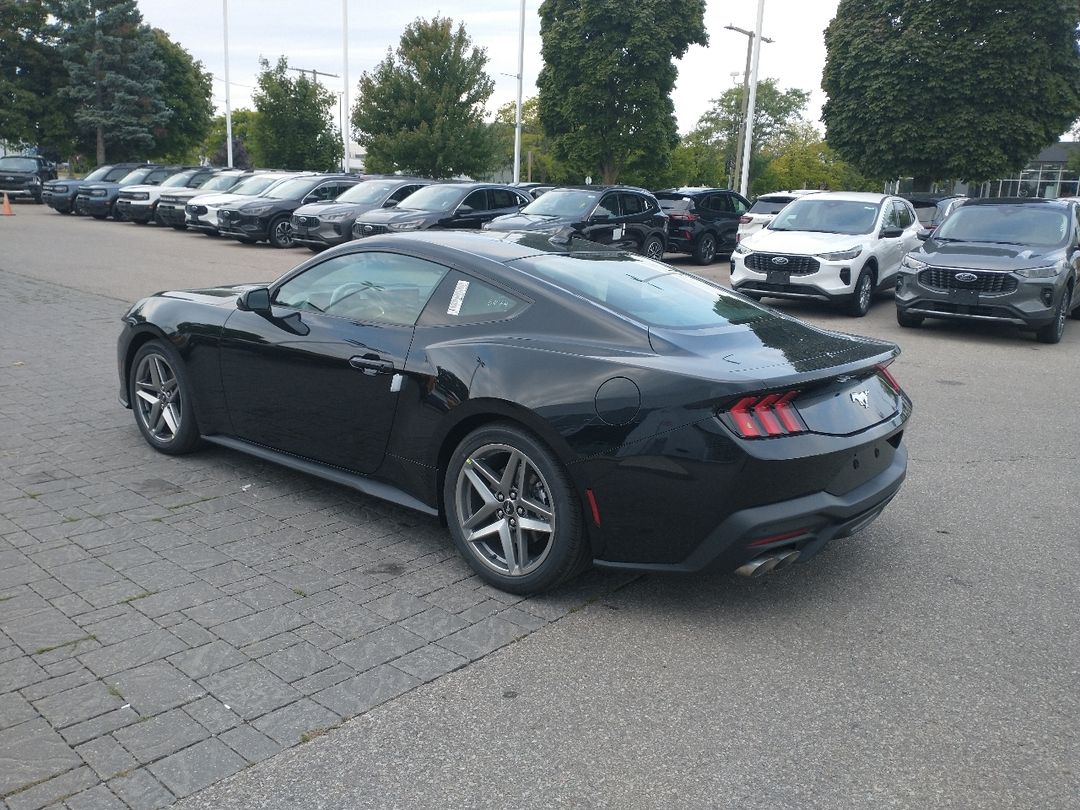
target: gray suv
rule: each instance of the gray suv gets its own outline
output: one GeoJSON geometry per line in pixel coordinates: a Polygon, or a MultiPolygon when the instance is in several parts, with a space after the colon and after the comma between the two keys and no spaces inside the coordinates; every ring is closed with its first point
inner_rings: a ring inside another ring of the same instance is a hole
{"type": "Polygon", "coordinates": [[[1059,343],[1068,317],[1080,318],[1080,295],[1074,294],[1080,272],[1080,209],[1075,201],[1000,198],[971,200],[952,212],[932,234],[920,233],[924,243],[904,257],[896,283],[897,321],[903,327],[918,327],[927,317],[1009,323],[1034,331],[1039,342],[1059,343]]]}

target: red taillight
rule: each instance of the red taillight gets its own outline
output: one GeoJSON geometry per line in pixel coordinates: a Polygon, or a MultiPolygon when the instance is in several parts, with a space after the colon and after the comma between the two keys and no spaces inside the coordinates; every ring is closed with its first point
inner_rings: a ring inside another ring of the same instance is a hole
{"type": "Polygon", "coordinates": [[[727,414],[734,429],[742,438],[761,438],[783,436],[806,432],[806,427],[792,402],[798,395],[800,391],[795,390],[784,393],[773,393],[762,396],[758,395],[744,397],[728,410],[727,414]]]}
{"type": "Polygon", "coordinates": [[[694,222],[699,219],[699,215],[691,213],[680,213],[676,214],[669,214],[669,219],[674,222],[694,222]]]}
{"type": "Polygon", "coordinates": [[[742,224],[748,224],[752,222],[753,218],[748,215],[744,215],[739,218],[739,222],[742,224]]]}
{"type": "Polygon", "coordinates": [[[901,393],[902,389],[898,381],[891,372],[887,368],[892,361],[888,361],[890,362],[881,364],[876,367],[877,372],[896,393],[901,393]]]}

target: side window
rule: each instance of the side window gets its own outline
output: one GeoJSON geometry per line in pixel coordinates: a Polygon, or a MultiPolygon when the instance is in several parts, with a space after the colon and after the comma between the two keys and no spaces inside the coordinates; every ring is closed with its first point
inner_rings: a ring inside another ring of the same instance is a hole
{"type": "Polygon", "coordinates": [[[749,209],[749,205],[740,198],[729,194],[728,199],[735,213],[739,215],[745,214],[749,209]]]}
{"type": "Polygon", "coordinates": [[[469,206],[474,210],[480,211],[489,209],[487,191],[484,189],[480,189],[473,192],[466,197],[462,204],[469,206]]]}
{"type": "Polygon", "coordinates": [[[638,195],[629,193],[620,194],[623,215],[628,216],[637,215],[643,213],[647,208],[645,200],[638,195]]]}
{"type": "Polygon", "coordinates": [[[331,199],[339,193],[339,188],[337,184],[329,183],[318,186],[307,195],[306,198],[313,198],[319,201],[323,201],[331,199]]]}
{"type": "Polygon", "coordinates": [[[900,227],[897,208],[898,208],[898,204],[894,202],[885,209],[882,225],[883,228],[900,227]]]}
{"type": "Polygon", "coordinates": [[[458,324],[470,324],[509,318],[523,310],[528,303],[514,294],[455,270],[447,276],[431,298],[420,321],[423,326],[448,326],[458,324]]]}
{"type": "Polygon", "coordinates": [[[335,257],[312,267],[278,287],[273,298],[274,303],[281,306],[361,321],[387,323],[412,326],[445,273],[447,268],[422,259],[397,254],[371,251],[335,257]]]}
{"type": "Polygon", "coordinates": [[[497,209],[506,208],[515,208],[520,206],[521,204],[516,194],[511,191],[503,189],[492,189],[491,191],[493,198],[493,208],[497,209]]]}
{"type": "Polygon", "coordinates": [[[407,185],[399,189],[390,195],[389,199],[394,201],[399,202],[422,186],[416,185],[407,185]]]}
{"type": "Polygon", "coordinates": [[[146,184],[151,185],[158,185],[169,176],[169,172],[162,170],[149,173],[145,181],[146,184]]]}
{"type": "Polygon", "coordinates": [[[606,215],[610,217],[615,217],[619,216],[619,208],[616,194],[609,194],[604,196],[594,210],[593,215],[606,215]]]}
{"type": "Polygon", "coordinates": [[[915,220],[915,217],[911,208],[907,203],[898,203],[899,210],[898,215],[900,226],[905,229],[911,226],[915,220]]]}

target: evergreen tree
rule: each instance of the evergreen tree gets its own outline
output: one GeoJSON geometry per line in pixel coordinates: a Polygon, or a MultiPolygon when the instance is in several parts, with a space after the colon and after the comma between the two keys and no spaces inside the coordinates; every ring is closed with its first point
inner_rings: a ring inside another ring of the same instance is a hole
{"type": "Polygon", "coordinates": [[[678,75],[674,60],[682,57],[691,44],[708,44],[704,23],[704,0],[639,0],[631,4],[618,0],[545,0],[540,6],[543,65],[538,81],[540,118],[557,156],[581,175],[597,175],[605,184],[616,182],[626,171],[646,182],[663,172],[678,138],[671,93],[678,75]]]}
{"type": "Polygon", "coordinates": [[[259,60],[262,68],[257,80],[258,87],[253,96],[257,114],[250,131],[251,142],[247,145],[256,164],[271,167],[326,171],[340,166],[343,150],[339,130],[333,126],[331,112],[336,102],[336,95],[302,74],[294,78],[288,75],[288,60],[281,56],[273,68],[266,59],[259,60]]]}
{"type": "Polygon", "coordinates": [[[364,73],[358,84],[358,98],[352,118],[356,140],[367,148],[366,166],[369,171],[401,171],[436,178],[483,174],[497,162],[491,130],[484,122],[484,106],[493,91],[493,82],[484,70],[488,60],[485,49],[473,47],[463,26],[454,27],[451,19],[436,17],[430,20],[417,19],[403,31],[397,52],[390,52],[372,73],[364,73]]]}
{"type": "Polygon", "coordinates": [[[48,8],[56,20],[56,33],[69,78],[69,85],[60,94],[72,105],[75,124],[82,131],[92,133],[95,140],[97,161],[129,159],[149,155],[155,147],[155,132],[169,125],[170,113],[162,99],[163,68],[155,40],[150,30],[144,25],[135,0],[48,0],[48,8]]]}
{"type": "Polygon", "coordinates": [[[827,60],[821,85],[829,97],[823,108],[828,143],[843,158],[873,177],[915,177],[915,189],[929,188],[931,180],[950,178],[976,181],[1005,176],[1019,170],[1045,146],[1056,141],[1080,115],[1080,53],[1076,43],[1080,9],[1074,0],[965,0],[961,2],[927,2],[923,0],[840,0],[835,17],[826,30],[827,60]]]}

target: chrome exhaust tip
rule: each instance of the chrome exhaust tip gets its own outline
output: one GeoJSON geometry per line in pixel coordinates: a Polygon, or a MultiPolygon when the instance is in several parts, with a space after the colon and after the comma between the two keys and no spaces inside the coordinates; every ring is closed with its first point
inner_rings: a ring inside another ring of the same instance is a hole
{"type": "Polygon", "coordinates": [[[789,566],[798,560],[801,551],[793,549],[782,553],[778,556],[778,560],[773,570],[780,570],[789,566]]]}
{"type": "Polygon", "coordinates": [[[774,569],[780,561],[780,558],[773,556],[755,558],[736,569],[736,573],[745,577],[757,577],[765,575],[774,569]]]}

